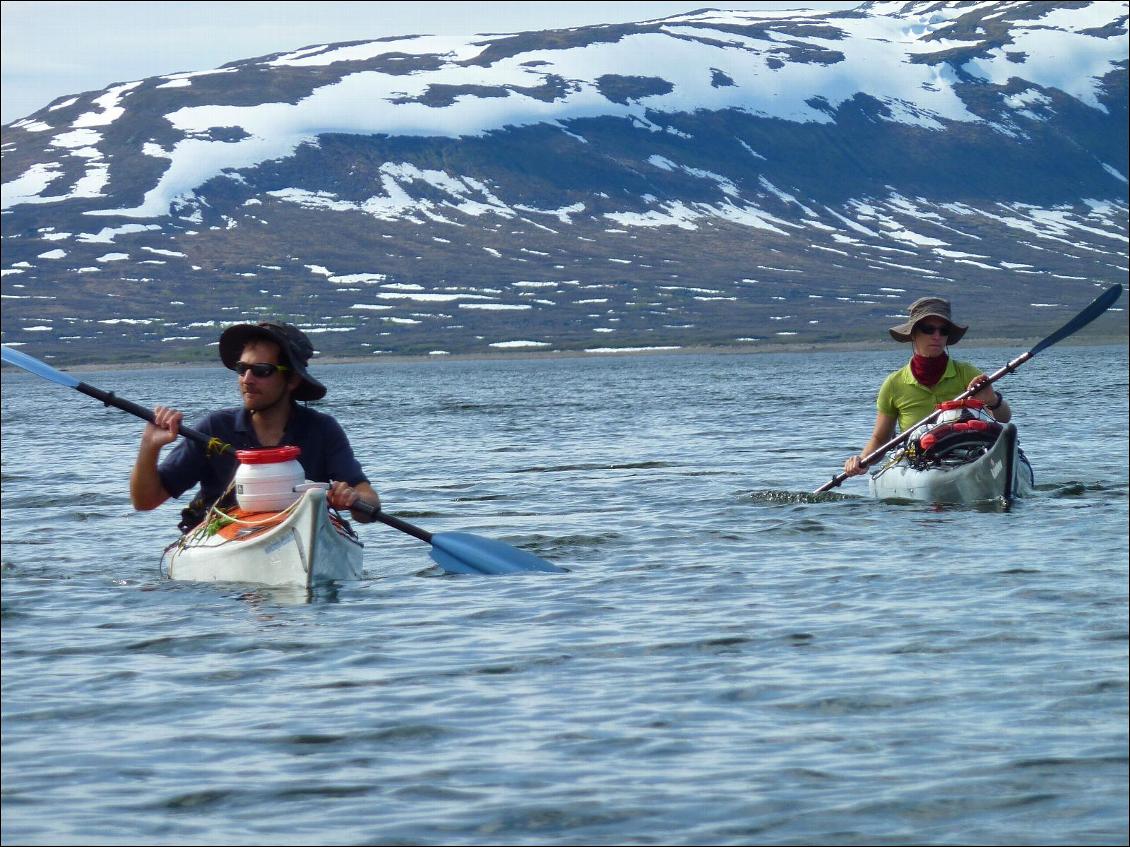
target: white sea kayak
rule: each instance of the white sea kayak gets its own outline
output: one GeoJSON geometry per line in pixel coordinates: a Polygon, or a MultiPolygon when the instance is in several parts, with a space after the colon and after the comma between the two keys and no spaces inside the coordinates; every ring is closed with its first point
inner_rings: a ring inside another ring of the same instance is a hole
{"type": "Polygon", "coordinates": [[[958,504],[997,500],[1010,503],[1013,499],[1031,494],[1034,489],[1034,475],[1031,465],[1019,447],[1017,429],[1013,423],[999,424],[995,422],[983,428],[974,429],[934,428],[934,439],[925,436],[911,443],[915,446],[901,453],[871,476],[870,489],[873,496],[882,499],[897,499],[949,504],[958,504]]]}
{"type": "Polygon", "coordinates": [[[312,586],[319,583],[360,579],[362,573],[363,545],[349,526],[328,509],[325,489],[312,488],[303,492],[296,502],[284,510],[275,512],[251,512],[235,509],[222,513],[212,512],[207,519],[169,548],[168,577],[174,580],[253,583],[274,586],[312,586]]]}

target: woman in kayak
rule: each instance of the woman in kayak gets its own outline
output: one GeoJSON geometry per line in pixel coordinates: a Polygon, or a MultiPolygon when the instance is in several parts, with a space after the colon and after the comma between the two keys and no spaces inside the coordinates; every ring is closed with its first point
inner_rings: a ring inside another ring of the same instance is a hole
{"type": "Polygon", "coordinates": [[[894,438],[896,424],[904,432],[932,413],[938,404],[952,400],[969,389],[977,389],[973,395],[998,421],[1005,423],[1011,419],[1011,409],[999,392],[986,383],[987,378],[975,365],[949,358],[947,347],[960,341],[969,327],[952,322],[950,302],[936,297],[924,297],[911,304],[907,321],[888,330],[895,341],[913,344],[913,355],[907,365],[889,375],[881,386],[877,400],[877,414],[871,438],[860,454],[849,457],[844,463],[844,472],[850,476],[861,474],[866,469],[861,460],[894,438]]]}
{"type": "MultiPolygon", "coordinates": [[[[332,483],[326,501],[336,509],[350,509],[358,499],[380,508],[380,500],[356,459],[344,431],[334,418],[296,402],[322,399],[327,388],[307,372],[306,366],[314,350],[307,336],[296,327],[282,323],[266,322],[231,326],[219,338],[219,354],[224,366],[236,372],[243,406],[212,412],[193,427],[240,450],[292,445],[302,449],[298,460],[310,481],[332,483]]],[[[193,528],[215,501],[226,493],[238,467],[232,455],[209,455],[208,449],[188,439],[182,440],[163,462],[157,463],[161,449],[176,440],[183,415],[177,410],[159,406],[155,410],[155,423],[146,425],[130,482],[131,501],[136,510],[151,510],[199,484],[199,493],[182,515],[181,530],[193,528]]],[[[368,523],[374,519],[365,512],[352,510],[354,520],[368,523]]]]}

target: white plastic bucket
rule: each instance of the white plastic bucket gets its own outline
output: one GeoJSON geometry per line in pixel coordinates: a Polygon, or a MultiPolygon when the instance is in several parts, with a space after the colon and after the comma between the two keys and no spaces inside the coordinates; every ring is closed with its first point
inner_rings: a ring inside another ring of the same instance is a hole
{"type": "Polygon", "coordinates": [[[305,482],[304,470],[297,459],[301,451],[296,445],[282,447],[236,451],[240,464],[235,476],[235,492],[240,508],[246,511],[257,512],[281,511],[293,504],[301,495],[295,489],[305,482]]]}

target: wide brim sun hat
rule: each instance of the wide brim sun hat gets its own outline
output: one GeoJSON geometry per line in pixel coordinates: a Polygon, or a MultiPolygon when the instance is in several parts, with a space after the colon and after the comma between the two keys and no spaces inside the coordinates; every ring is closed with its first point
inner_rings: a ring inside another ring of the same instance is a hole
{"type": "Polygon", "coordinates": [[[269,340],[278,344],[293,372],[301,377],[302,381],[292,394],[293,399],[305,401],[318,400],[324,397],[327,391],[326,387],[307,372],[306,366],[314,351],[312,343],[302,331],[292,325],[272,322],[263,322],[258,324],[237,324],[226,329],[222,334],[219,341],[220,358],[226,368],[234,370],[247,343],[256,338],[269,340]]]}
{"type": "Polygon", "coordinates": [[[952,345],[959,342],[967,330],[968,326],[958,324],[951,318],[951,308],[948,301],[938,297],[924,297],[915,301],[909,308],[909,319],[905,322],[889,329],[889,333],[895,340],[903,343],[912,341],[914,327],[923,319],[929,317],[936,317],[944,320],[952,327],[947,342],[952,345]]]}

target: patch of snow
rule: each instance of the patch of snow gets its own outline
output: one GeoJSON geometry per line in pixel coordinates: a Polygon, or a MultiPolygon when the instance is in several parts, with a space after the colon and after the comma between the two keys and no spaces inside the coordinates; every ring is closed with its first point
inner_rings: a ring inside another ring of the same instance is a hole
{"type": "Polygon", "coordinates": [[[527,304],[510,304],[488,303],[458,303],[460,309],[471,309],[501,311],[508,311],[531,310],[533,307],[527,304]]]}

